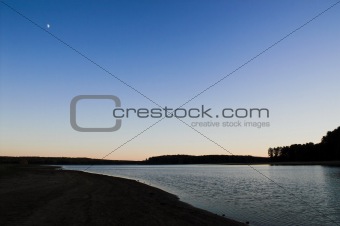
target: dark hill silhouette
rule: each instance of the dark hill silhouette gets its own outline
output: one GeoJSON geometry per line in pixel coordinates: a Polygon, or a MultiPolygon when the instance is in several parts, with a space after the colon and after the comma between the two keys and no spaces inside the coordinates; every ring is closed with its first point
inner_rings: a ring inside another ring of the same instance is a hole
{"type": "Polygon", "coordinates": [[[152,157],[144,161],[147,164],[212,164],[235,163],[264,163],[268,162],[269,159],[265,157],[244,156],[228,155],[205,155],[201,156],[181,155],[163,155],[165,156],[160,156],[152,157]]]}
{"type": "Polygon", "coordinates": [[[287,161],[291,162],[298,161],[333,161],[340,160],[340,126],[334,130],[327,132],[327,134],[322,138],[320,143],[314,144],[315,143],[298,144],[294,144],[290,146],[278,147],[268,149],[268,154],[271,161],[276,162],[280,161],[281,162],[287,161]]]}

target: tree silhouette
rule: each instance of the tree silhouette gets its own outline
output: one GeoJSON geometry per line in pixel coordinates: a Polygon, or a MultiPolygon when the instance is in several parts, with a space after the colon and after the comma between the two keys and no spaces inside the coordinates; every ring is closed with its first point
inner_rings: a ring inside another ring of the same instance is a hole
{"type": "Polygon", "coordinates": [[[333,131],[329,131],[322,139],[320,143],[316,144],[312,143],[300,144],[294,144],[289,146],[270,148],[268,150],[268,155],[271,161],[321,161],[340,160],[340,127],[339,127],[333,131]]]}

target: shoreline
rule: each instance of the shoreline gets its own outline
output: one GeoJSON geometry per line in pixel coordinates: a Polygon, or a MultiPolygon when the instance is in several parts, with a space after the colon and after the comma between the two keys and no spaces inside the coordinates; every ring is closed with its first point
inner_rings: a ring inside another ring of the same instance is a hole
{"type": "Polygon", "coordinates": [[[268,165],[312,165],[329,166],[340,166],[340,161],[308,161],[304,162],[273,162],[268,165]]]}
{"type": "Polygon", "coordinates": [[[1,185],[0,190],[0,210],[2,214],[0,225],[177,225],[226,225],[235,226],[244,224],[194,207],[179,200],[177,196],[155,187],[134,180],[73,170],[55,170],[60,167],[46,166],[27,166],[13,165],[9,166],[1,165],[0,170],[1,185]]]}

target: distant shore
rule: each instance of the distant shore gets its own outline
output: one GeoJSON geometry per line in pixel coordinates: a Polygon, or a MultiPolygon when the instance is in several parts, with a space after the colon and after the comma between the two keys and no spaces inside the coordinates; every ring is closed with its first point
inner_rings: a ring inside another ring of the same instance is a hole
{"type": "Polygon", "coordinates": [[[125,225],[232,225],[246,225],[191,206],[178,200],[176,196],[159,189],[131,180],[76,171],[60,170],[56,167],[0,165],[0,208],[1,214],[0,225],[125,225]]]}
{"type": "Polygon", "coordinates": [[[270,165],[316,165],[333,166],[340,166],[340,161],[303,161],[299,162],[272,162],[268,164],[270,165]]]}
{"type": "Polygon", "coordinates": [[[166,155],[164,156],[152,157],[147,160],[141,161],[117,160],[94,159],[88,158],[51,157],[41,157],[19,156],[0,156],[0,164],[45,165],[327,165],[340,166],[340,160],[334,161],[270,161],[270,159],[265,157],[243,156],[214,155],[199,156],[177,155],[166,155]]]}
{"type": "Polygon", "coordinates": [[[231,163],[213,164],[208,164],[211,165],[314,165],[333,166],[340,166],[340,161],[297,161],[295,162],[270,162],[246,163],[231,163]]]}

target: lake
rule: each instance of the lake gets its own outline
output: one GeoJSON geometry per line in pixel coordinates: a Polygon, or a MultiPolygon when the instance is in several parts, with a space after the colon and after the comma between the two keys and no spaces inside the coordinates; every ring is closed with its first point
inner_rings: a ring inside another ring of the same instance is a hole
{"type": "MultiPolygon", "coordinates": [[[[259,165],[248,166],[242,165],[154,165],[150,166],[134,165],[113,165],[108,166],[92,166],[86,171],[90,172],[133,179],[161,189],[176,195],[183,201],[199,208],[243,222],[249,221],[251,225],[257,226],[308,225],[340,225],[340,167],[316,166],[281,166],[259,165]]],[[[89,166],[62,166],[66,169],[83,170],[89,166]]]]}

